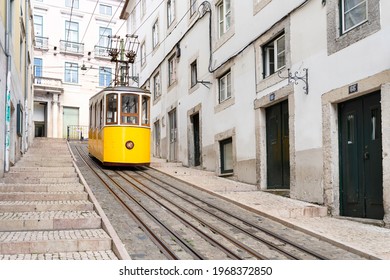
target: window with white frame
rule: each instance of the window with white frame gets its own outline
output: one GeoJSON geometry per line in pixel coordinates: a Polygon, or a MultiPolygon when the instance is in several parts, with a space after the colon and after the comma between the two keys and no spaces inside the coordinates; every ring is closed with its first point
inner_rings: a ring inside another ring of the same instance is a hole
{"type": "Polygon", "coordinates": [[[286,53],[285,42],[285,35],[283,34],[270,42],[266,44],[262,47],[263,59],[263,76],[266,77],[276,72],[285,67],[286,63],[286,56],[285,51],[286,53]]]}
{"type": "Polygon", "coordinates": [[[231,76],[231,72],[230,70],[218,79],[219,93],[219,103],[221,103],[226,100],[230,98],[231,98],[232,89],[231,76]]]}
{"type": "Polygon", "coordinates": [[[43,31],[43,16],[38,15],[34,15],[34,22],[35,40],[35,46],[39,48],[42,48],[44,44],[43,31]]]}
{"type": "Polygon", "coordinates": [[[197,60],[195,60],[195,61],[191,63],[190,69],[191,73],[191,87],[194,87],[197,83],[197,60]]]}
{"type": "Polygon", "coordinates": [[[175,1],[173,0],[168,0],[167,3],[167,24],[169,28],[175,19],[175,1]]]}
{"type": "Polygon", "coordinates": [[[161,95],[161,88],[160,73],[156,73],[158,74],[154,75],[153,80],[153,87],[154,99],[156,99],[160,97],[161,95]]]}
{"type": "Polygon", "coordinates": [[[37,77],[42,77],[42,58],[34,58],[34,76],[37,77]]]}
{"type": "Polygon", "coordinates": [[[153,49],[156,48],[159,42],[159,27],[158,20],[156,20],[152,27],[152,43],[153,49]]]}
{"type": "MultiPolygon", "coordinates": [[[[109,46],[110,40],[109,36],[112,36],[112,30],[111,28],[103,27],[99,27],[99,46],[103,48],[106,48],[109,46]]],[[[106,49],[102,49],[104,50],[106,49]]]]}
{"type": "Polygon", "coordinates": [[[99,86],[107,87],[110,86],[112,79],[112,69],[107,67],[99,67],[99,86]]]}
{"type": "Polygon", "coordinates": [[[230,29],[231,25],[231,0],[222,0],[217,4],[218,16],[218,25],[219,37],[220,37],[224,34],[230,29]]]}
{"type": "Polygon", "coordinates": [[[196,4],[197,0],[190,0],[190,16],[192,16],[196,13],[197,9],[197,5],[196,4]]]}
{"type": "Polygon", "coordinates": [[[79,41],[79,23],[70,21],[65,21],[65,39],[67,42],[71,42],[78,43],[79,41]]]}
{"type": "Polygon", "coordinates": [[[176,82],[176,72],[177,64],[176,55],[172,55],[168,60],[168,84],[169,86],[176,82]]]}
{"type": "Polygon", "coordinates": [[[368,13],[367,0],[341,0],[341,9],[342,29],[342,33],[344,33],[367,21],[368,15],[368,13]]]}
{"type": "Polygon", "coordinates": [[[131,28],[132,32],[135,32],[136,28],[137,19],[137,15],[136,11],[138,10],[134,9],[131,13],[130,19],[131,21],[131,28]]]}
{"type": "Polygon", "coordinates": [[[112,15],[112,6],[101,4],[99,6],[99,13],[103,15],[112,15]]]}
{"type": "Polygon", "coordinates": [[[65,62],[65,76],[64,81],[67,83],[78,83],[78,64],[76,63],[65,62]]]}
{"type": "Polygon", "coordinates": [[[70,7],[75,9],[79,9],[79,0],[65,0],[65,5],[66,7],[70,7]]]}
{"type": "Polygon", "coordinates": [[[146,0],[141,0],[141,19],[144,15],[145,17],[146,11],[146,0]]]}
{"type": "Polygon", "coordinates": [[[145,42],[142,42],[140,49],[140,54],[141,66],[145,65],[146,61],[146,47],[145,42]]]}

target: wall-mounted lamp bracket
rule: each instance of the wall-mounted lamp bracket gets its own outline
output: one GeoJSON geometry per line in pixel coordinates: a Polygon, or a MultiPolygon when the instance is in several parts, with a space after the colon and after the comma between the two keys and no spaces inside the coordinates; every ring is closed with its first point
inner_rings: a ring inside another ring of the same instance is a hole
{"type": "Polygon", "coordinates": [[[212,83],[208,81],[206,81],[200,80],[202,81],[197,80],[196,83],[199,83],[203,85],[209,89],[211,88],[207,85],[211,85],[212,83]]]}
{"type": "Polygon", "coordinates": [[[289,68],[288,71],[288,75],[287,77],[283,77],[279,74],[281,74],[281,71],[278,72],[278,76],[283,79],[289,78],[288,79],[288,83],[294,82],[297,85],[299,81],[299,80],[303,81],[305,85],[303,88],[303,89],[306,95],[309,91],[308,82],[308,70],[307,68],[303,68],[303,71],[305,73],[301,76],[298,75],[298,71],[295,71],[294,76],[291,72],[289,68]]]}

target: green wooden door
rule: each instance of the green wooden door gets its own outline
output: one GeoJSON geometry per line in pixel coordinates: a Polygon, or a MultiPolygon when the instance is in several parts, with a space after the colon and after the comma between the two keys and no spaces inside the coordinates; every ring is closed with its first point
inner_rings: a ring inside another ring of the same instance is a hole
{"type": "Polygon", "coordinates": [[[340,155],[340,190],[341,214],[345,216],[379,219],[383,219],[384,212],[383,205],[382,153],[381,115],[380,96],[380,92],[376,92],[341,104],[339,106],[339,122],[340,127],[339,131],[340,155]]]}
{"type": "Polygon", "coordinates": [[[70,127],[70,129],[74,129],[78,130],[79,120],[79,108],[65,107],[63,107],[63,138],[67,138],[67,130],[69,125],[70,127]]]}
{"type": "Polygon", "coordinates": [[[270,107],[266,109],[266,122],[267,144],[267,183],[269,189],[289,189],[290,181],[290,171],[289,148],[289,128],[288,123],[289,119],[288,108],[288,102],[287,100],[270,107]]]}

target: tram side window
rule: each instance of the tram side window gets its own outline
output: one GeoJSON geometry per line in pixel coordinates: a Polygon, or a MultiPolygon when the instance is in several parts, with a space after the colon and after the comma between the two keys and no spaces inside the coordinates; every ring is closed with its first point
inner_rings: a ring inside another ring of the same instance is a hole
{"type": "Polygon", "coordinates": [[[114,93],[110,94],[108,94],[106,98],[106,124],[117,124],[118,101],[118,95],[114,93]]]}
{"type": "Polygon", "coordinates": [[[143,96],[142,99],[142,125],[146,125],[148,126],[150,125],[149,116],[150,96],[143,96]]]}
{"type": "Polygon", "coordinates": [[[91,129],[93,127],[92,120],[93,113],[92,111],[93,105],[90,105],[89,110],[89,128],[91,129]]]}
{"type": "Polygon", "coordinates": [[[98,113],[97,103],[95,103],[94,106],[94,114],[93,127],[95,128],[97,127],[98,113]]]}
{"type": "Polygon", "coordinates": [[[100,100],[99,105],[99,128],[100,130],[103,126],[103,115],[104,117],[103,112],[103,100],[100,100]]]}
{"type": "Polygon", "coordinates": [[[124,124],[134,124],[138,125],[139,124],[138,117],[138,105],[139,107],[138,95],[128,94],[123,94],[121,98],[121,123],[124,124]]]}

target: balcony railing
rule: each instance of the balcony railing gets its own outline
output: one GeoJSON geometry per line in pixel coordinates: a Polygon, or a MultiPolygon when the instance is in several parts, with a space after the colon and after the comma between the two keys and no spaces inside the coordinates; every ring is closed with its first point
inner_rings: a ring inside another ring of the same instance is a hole
{"type": "Polygon", "coordinates": [[[60,79],[55,78],[43,77],[35,76],[34,79],[34,86],[36,90],[43,91],[50,90],[63,92],[63,87],[62,80],[60,79]]]}
{"type": "Polygon", "coordinates": [[[35,45],[34,47],[38,49],[47,50],[48,50],[48,39],[47,37],[35,36],[35,45]]]}
{"type": "Polygon", "coordinates": [[[60,40],[60,50],[61,52],[77,54],[78,55],[83,55],[84,53],[84,44],[82,43],[60,40]]]}
{"type": "Polygon", "coordinates": [[[108,54],[108,49],[107,47],[95,45],[94,49],[95,57],[100,58],[105,58],[110,59],[109,52],[108,54]]]}

